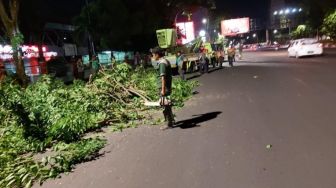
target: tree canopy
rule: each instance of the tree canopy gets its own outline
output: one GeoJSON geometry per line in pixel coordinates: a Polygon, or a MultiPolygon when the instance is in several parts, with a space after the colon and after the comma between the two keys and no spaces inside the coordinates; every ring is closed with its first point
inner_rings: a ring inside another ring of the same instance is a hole
{"type": "Polygon", "coordinates": [[[322,32],[323,32],[327,35],[331,37],[332,39],[336,39],[336,8],[334,11],[329,14],[324,18],[322,28],[322,32]]]}
{"type": "Polygon", "coordinates": [[[100,51],[107,48],[120,49],[129,49],[146,50],[156,45],[155,30],[166,27],[173,27],[174,18],[177,12],[182,10],[191,5],[207,6],[208,7],[212,6],[213,1],[205,0],[185,0],[181,1],[169,0],[101,0],[97,0],[84,7],[80,15],[75,18],[74,22],[77,27],[77,35],[80,36],[84,34],[87,29],[93,36],[94,41],[100,51]]]}
{"type": "Polygon", "coordinates": [[[329,12],[336,8],[336,1],[334,0],[303,0],[304,9],[306,10],[307,14],[307,22],[313,29],[317,29],[322,26],[324,16],[329,12]]]}
{"type": "Polygon", "coordinates": [[[312,28],[308,25],[299,25],[291,34],[292,38],[295,39],[301,38],[308,37],[314,32],[312,32],[312,28]]]}

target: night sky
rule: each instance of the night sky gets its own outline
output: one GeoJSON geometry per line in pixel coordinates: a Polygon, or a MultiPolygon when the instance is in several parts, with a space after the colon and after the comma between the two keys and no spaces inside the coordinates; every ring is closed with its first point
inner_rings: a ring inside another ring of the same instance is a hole
{"type": "Polygon", "coordinates": [[[266,18],[268,14],[269,2],[269,0],[216,0],[217,9],[220,11],[229,11],[229,14],[233,16],[234,17],[245,17],[245,16],[253,18],[266,18]]]}
{"type": "MultiPolygon", "coordinates": [[[[253,18],[267,18],[268,12],[269,0],[216,0],[217,11],[227,13],[234,18],[235,17],[245,17],[245,16],[253,18]]],[[[85,4],[85,0],[70,0],[72,1],[66,0],[45,0],[46,3],[49,10],[52,6],[53,11],[48,11],[56,16],[51,16],[53,21],[67,22],[71,22],[71,18],[80,12],[81,8],[85,4]]]]}

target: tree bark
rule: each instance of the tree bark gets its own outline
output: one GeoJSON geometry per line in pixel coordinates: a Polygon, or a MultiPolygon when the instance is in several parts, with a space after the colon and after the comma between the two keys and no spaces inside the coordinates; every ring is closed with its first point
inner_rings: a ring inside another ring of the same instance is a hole
{"type": "Polygon", "coordinates": [[[0,0],[0,14],[1,20],[3,24],[7,35],[10,39],[12,43],[13,58],[14,62],[13,62],[16,68],[17,79],[20,85],[24,87],[26,87],[29,81],[25,73],[24,63],[23,62],[20,50],[20,44],[17,44],[17,46],[13,45],[13,42],[20,33],[18,23],[18,15],[20,4],[19,0],[9,0],[9,11],[6,11],[4,0],[0,0]]]}

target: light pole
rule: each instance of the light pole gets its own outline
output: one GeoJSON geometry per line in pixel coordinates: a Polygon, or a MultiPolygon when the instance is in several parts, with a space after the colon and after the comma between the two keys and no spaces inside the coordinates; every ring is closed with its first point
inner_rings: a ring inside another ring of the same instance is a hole
{"type": "Polygon", "coordinates": [[[257,33],[254,33],[253,36],[253,38],[256,38],[258,44],[259,42],[257,33]]]}
{"type": "MultiPolygon", "coordinates": [[[[209,23],[208,19],[204,18],[203,17],[202,22],[205,26],[206,30],[206,34],[208,34],[210,38],[210,36],[209,31],[208,32],[209,28],[209,23]]],[[[205,37],[206,37],[206,36],[205,35],[205,37]]],[[[210,39],[209,38],[209,40],[210,40],[210,39]]]]}
{"type": "Polygon", "coordinates": [[[289,19],[290,15],[293,15],[301,12],[304,10],[301,8],[287,8],[285,9],[277,10],[273,12],[274,17],[275,16],[279,16],[280,22],[280,28],[288,28],[288,33],[290,36],[291,30],[292,22],[290,18],[289,19]],[[285,27],[282,27],[283,22],[285,25],[285,27]],[[284,22],[281,21],[284,20],[284,22]]]}

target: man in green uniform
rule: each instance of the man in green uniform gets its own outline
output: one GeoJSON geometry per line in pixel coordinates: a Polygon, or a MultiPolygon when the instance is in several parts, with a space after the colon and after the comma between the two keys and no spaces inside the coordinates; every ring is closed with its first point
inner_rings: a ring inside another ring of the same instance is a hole
{"type": "Polygon", "coordinates": [[[158,62],[159,73],[158,80],[158,86],[160,94],[160,105],[164,108],[163,112],[165,120],[168,123],[160,129],[168,129],[173,127],[174,121],[174,117],[172,111],[172,107],[170,97],[172,90],[172,69],[170,63],[167,59],[163,58],[164,54],[163,50],[158,47],[152,50],[152,55],[153,53],[154,60],[158,62]]]}
{"type": "Polygon", "coordinates": [[[93,77],[97,76],[96,75],[99,71],[100,66],[99,61],[97,57],[98,56],[93,55],[92,58],[91,62],[92,72],[93,77]]]}

